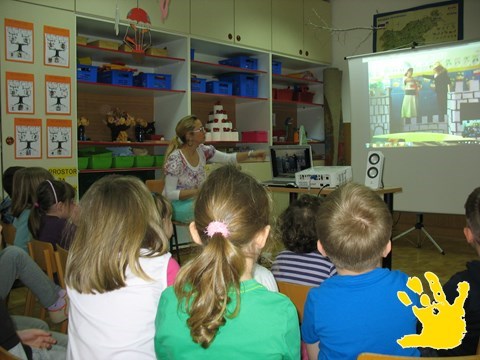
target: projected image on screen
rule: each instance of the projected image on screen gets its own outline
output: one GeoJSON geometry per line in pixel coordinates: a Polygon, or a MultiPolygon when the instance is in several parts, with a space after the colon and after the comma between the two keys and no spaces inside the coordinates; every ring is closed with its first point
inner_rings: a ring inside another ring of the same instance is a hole
{"type": "Polygon", "coordinates": [[[454,49],[418,49],[414,53],[379,56],[364,59],[368,63],[369,111],[370,139],[365,146],[373,147],[422,146],[468,144],[480,144],[480,47],[477,43],[459,46],[454,49]]]}

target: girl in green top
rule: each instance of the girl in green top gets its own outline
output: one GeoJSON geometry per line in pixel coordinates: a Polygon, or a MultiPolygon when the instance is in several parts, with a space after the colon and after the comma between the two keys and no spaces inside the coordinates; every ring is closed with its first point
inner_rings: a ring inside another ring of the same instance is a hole
{"type": "Polygon", "coordinates": [[[240,171],[233,166],[227,165],[213,171],[202,186],[196,200],[194,213],[195,221],[190,224],[190,232],[194,241],[201,246],[201,252],[197,257],[181,268],[174,286],[167,289],[162,295],[156,317],[155,351],[158,359],[223,359],[232,357],[236,359],[300,359],[300,342],[298,317],[294,306],[288,298],[281,294],[270,292],[252,278],[252,269],[269,235],[270,201],[267,190],[252,177],[240,171]]]}

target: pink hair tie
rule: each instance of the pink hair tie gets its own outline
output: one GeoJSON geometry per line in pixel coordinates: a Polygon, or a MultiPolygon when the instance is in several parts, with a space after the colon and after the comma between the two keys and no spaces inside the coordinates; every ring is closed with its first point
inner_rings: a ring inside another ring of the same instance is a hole
{"type": "Polygon", "coordinates": [[[212,237],[216,233],[221,233],[226,239],[230,234],[226,224],[220,221],[213,221],[211,222],[210,222],[206,229],[205,233],[210,237],[212,237]]]}
{"type": "Polygon", "coordinates": [[[40,206],[38,202],[35,202],[34,205],[35,208],[39,208],[40,206]]]}

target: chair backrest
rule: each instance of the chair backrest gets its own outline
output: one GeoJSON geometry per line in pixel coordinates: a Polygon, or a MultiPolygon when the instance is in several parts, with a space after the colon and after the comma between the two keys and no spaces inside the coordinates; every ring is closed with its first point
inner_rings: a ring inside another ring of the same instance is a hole
{"type": "Polygon", "coordinates": [[[58,245],[57,244],[57,249],[54,254],[56,263],[58,280],[62,288],[66,289],[65,280],[64,278],[67,261],[68,255],[68,251],[58,245]]]}
{"type": "Polygon", "coordinates": [[[41,269],[44,270],[51,279],[54,280],[53,274],[57,272],[57,268],[54,253],[54,249],[52,244],[48,242],[45,242],[33,239],[28,244],[29,251],[30,255],[41,269]]]}
{"type": "Polygon", "coordinates": [[[147,187],[151,192],[155,192],[160,194],[163,192],[165,185],[165,181],[161,179],[148,179],[150,180],[146,180],[145,183],[147,187]]]}
{"type": "MultiPolygon", "coordinates": [[[[361,353],[357,358],[357,360],[407,360],[420,359],[417,357],[407,357],[403,356],[387,355],[371,353],[361,353]]],[[[440,359],[447,360],[480,360],[480,355],[467,355],[469,356],[446,357],[422,357],[421,360],[442,360],[440,359]]]]}
{"type": "Polygon", "coordinates": [[[303,320],[303,316],[304,306],[307,296],[308,292],[313,286],[302,285],[285,282],[277,281],[278,289],[279,287],[279,292],[285,295],[290,298],[297,310],[299,316],[300,322],[303,320]]]}
{"type": "Polygon", "coordinates": [[[0,360],[21,360],[20,358],[10,353],[4,348],[0,346],[0,360]]]}
{"type": "Polygon", "coordinates": [[[4,242],[8,245],[14,245],[14,241],[16,233],[16,228],[12,225],[14,224],[8,224],[2,223],[2,235],[4,242]]]}

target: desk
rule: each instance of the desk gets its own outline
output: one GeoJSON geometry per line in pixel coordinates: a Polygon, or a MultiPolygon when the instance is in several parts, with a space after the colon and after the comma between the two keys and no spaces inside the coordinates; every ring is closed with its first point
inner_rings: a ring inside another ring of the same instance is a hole
{"type": "MultiPolygon", "coordinates": [[[[283,193],[288,193],[289,197],[290,203],[295,200],[298,196],[298,194],[308,194],[317,196],[319,195],[327,195],[336,190],[335,188],[325,188],[321,190],[317,188],[316,189],[284,187],[270,186],[266,186],[268,190],[272,192],[283,193]]],[[[374,190],[377,194],[383,195],[384,201],[387,205],[391,213],[393,213],[393,200],[394,194],[402,191],[402,187],[388,187],[380,189],[374,190]]],[[[391,269],[392,259],[392,251],[383,260],[383,266],[391,269]]]]}

